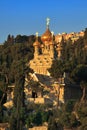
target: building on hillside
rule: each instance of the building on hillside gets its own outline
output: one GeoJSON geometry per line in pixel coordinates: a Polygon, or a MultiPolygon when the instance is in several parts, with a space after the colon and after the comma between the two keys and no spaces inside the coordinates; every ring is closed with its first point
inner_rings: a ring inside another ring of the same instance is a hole
{"type": "Polygon", "coordinates": [[[65,76],[61,77],[63,78],[59,78],[57,82],[54,82],[54,86],[56,94],[57,98],[58,96],[58,102],[59,100],[58,105],[60,105],[70,100],[74,100],[73,101],[77,99],[80,99],[82,94],[82,90],[81,90],[80,86],[73,83],[69,80],[68,76],[63,77],[65,76]]]}
{"type": "Polygon", "coordinates": [[[79,33],[72,32],[68,34],[64,32],[65,33],[59,34],[58,34],[54,36],[54,33],[50,31],[49,26],[49,18],[47,18],[46,31],[42,34],[41,39],[41,43],[39,42],[38,37],[38,31],[36,34],[36,40],[33,45],[34,47],[34,58],[30,61],[29,65],[30,63],[30,68],[34,70],[34,72],[40,74],[45,75],[49,75],[48,71],[47,71],[51,66],[54,59],[63,59],[64,47],[65,49],[64,45],[65,46],[64,42],[68,43],[66,41],[70,39],[72,42],[73,43],[79,39],[79,38],[84,36],[84,31],[78,32],[79,33]]]}
{"type": "Polygon", "coordinates": [[[49,18],[47,18],[47,25],[46,30],[44,34],[43,33],[41,37],[42,45],[38,40],[38,33],[36,33],[36,40],[33,45],[34,47],[34,51],[35,49],[34,54],[34,59],[30,61],[30,68],[34,70],[34,72],[39,73],[37,74],[49,75],[48,71],[46,70],[51,67],[53,60],[57,58],[60,59],[62,55],[62,46],[60,45],[56,46],[58,45],[55,45],[55,38],[53,32],[50,31],[49,26],[49,18]]]}
{"type": "MultiPolygon", "coordinates": [[[[42,34],[41,39],[41,43],[39,42],[38,37],[38,33],[36,33],[36,40],[33,45],[34,47],[34,57],[29,63],[31,70],[32,68],[34,72],[32,79],[38,81],[45,86],[44,89],[46,89],[45,87],[48,87],[49,90],[49,86],[51,86],[48,94],[44,95],[43,95],[44,100],[45,98],[45,96],[47,100],[47,97],[53,101],[57,102],[52,104],[57,104],[58,98],[60,103],[63,103],[71,99],[76,99],[78,96],[77,92],[78,93],[80,93],[79,87],[75,85],[70,82],[69,81],[69,77],[63,77],[62,79],[65,80],[61,83],[58,80],[56,85],[54,79],[52,78],[48,72],[48,69],[51,68],[51,67],[53,60],[63,60],[64,50],[65,44],[65,40],[68,40],[70,37],[72,41],[73,42],[79,38],[81,35],[81,37],[84,36],[84,32],[76,33],[73,32],[69,34],[65,33],[63,33],[59,35],[54,36],[53,32],[50,31],[49,26],[49,18],[47,18],[46,30],[45,33],[42,34]],[[53,83],[54,85],[52,89],[52,87],[53,83]],[[66,78],[67,78],[67,81],[65,81],[66,78]]],[[[44,101],[43,99],[43,104],[45,101],[45,99],[44,101]]],[[[33,89],[31,92],[32,93],[33,89]]],[[[38,93],[36,94],[38,95],[38,93]]],[[[38,98],[38,96],[36,97],[38,98]]],[[[40,98],[42,98],[41,96],[40,98]]]]}
{"type": "MultiPolygon", "coordinates": [[[[48,71],[49,67],[50,69],[53,61],[53,60],[60,59],[58,60],[62,59],[63,61],[64,44],[63,40],[69,40],[67,39],[72,38],[74,39],[76,35],[76,38],[84,36],[84,32],[76,33],[69,33],[71,34],[64,33],[54,36],[53,32],[50,31],[49,26],[49,18],[47,18],[46,30],[45,33],[42,34],[41,39],[41,43],[39,42],[38,37],[38,33],[36,33],[36,40],[33,45],[34,47],[34,57],[29,63],[31,70],[32,68],[34,72],[35,73],[31,74],[31,79],[35,80],[40,82],[44,89],[44,94],[42,94],[42,90],[37,89],[37,91],[36,91],[31,88],[28,89],[26,86],[28,86],[29,82],[26,80],[29,78],[26,78],[25,87],[26,101],[25,100],[26,104],[30,101],[30,102],[39,103],[43,104],[46,103],[52,102],[54,105],[57,104],[57,97],[58,97],[60,102],[63,103],[67,101],[67,100],[72,98],[74,99],[78,95],[79,87],[74,85],[68,84],[68,81],[63,83],[62,84],[57,81],[58,83],[56,84],[52,87],[55,81],[54,80],[50,75],[48,71]],[[73,94],[74,92],[74,96],[73,94]]],[[[14,85],[10,86],[8,86],[9,90],[7,94],[7,102],[3,105],[9,109],[10,108],[13,106],[13,101],[12,103],[13,97],[14,85]]],[[[87,47],[87,46],[85,46],[85,50],[87,47]]]]}
{"type": "Polygon", "coordinates": [[[67,40],[71,39],[72,43],[73,43],[79,39],[79,38],[84,36],[84,31],[82,31],[77,33],[73,32],[72,32],[68,34],[64,32],[65,33],[55,35],[55,41],[56,43],[60,43],[62,39],[62,36],[66,42],[67,40]]]}

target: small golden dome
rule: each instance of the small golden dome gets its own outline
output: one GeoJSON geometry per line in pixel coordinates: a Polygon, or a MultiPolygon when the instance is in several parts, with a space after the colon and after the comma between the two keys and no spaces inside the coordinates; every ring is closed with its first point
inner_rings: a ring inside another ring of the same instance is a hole
{"type": "Polygon", "coordinates": [[[40,46],[40,44],[38,40],[36,40],[33,45],[34,46],[40,46]]]}
{"type": "Polygon", "coordinates": [[[36,32],[36,40],[33,45],[34,46],[38,46],[39,47],[40,46],[40,42],[38,40],[38,32],[36,32]]]}
{"type": "Polygon", "coordinates": [[[46,31],[41,37],[42,42],[49,41],[51,41],[53,38],[52,34],[49,29],[48,27],[46,31]]]}

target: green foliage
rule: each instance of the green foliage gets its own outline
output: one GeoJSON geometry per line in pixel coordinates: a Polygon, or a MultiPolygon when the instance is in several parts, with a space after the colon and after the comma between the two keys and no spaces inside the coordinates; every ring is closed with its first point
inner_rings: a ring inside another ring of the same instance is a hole
{"type": "Polygon", "coordinates": [[[42,122],[47,122],[49,118],[49,112],[43,111],[41,113],[42,118],[42,122]]]}
{"type": "Polygon", "coordinates": [[[38,125],[36,126],[42,125],[42,117],[41,112],[38,111],[35,116],[34,120],[34,124],[38,125]]]}
{"type": "Polygon", "coordinates": [[[47,108],[47,106],[38,104],[39,105],[34,105],[36,104],[32,105],[32,104],[29,106],[32,106],[27,109],[28,110],[27,113],[28,113],[26,118],[25,121],[27,125],[27,126],[32,127],[35,125],[36,126],[42,125],[44,122],[48,122],[48,121],[51,115],[52,117],[53,115],[53,114],[52,110],[46,110],[47,108]]]}
{"type": "Polygon", "coordinates": [[[34,124],[33,124],[35,116],[35,115],[30,113],[28,117],[26,118],[25,122],[28,128],[29,126],[30,128],[33,127],[34,124]]]}
{"type": "Polygon", "coordinates": [[[64,71],[68,73],[71,73],[74,68],[75,68],[77,64],[77,60],[74,58],[76,57],[72,58],[72,60],[68,61],[65,62],[64,67],[64,71]]]}
{"type": "Polygon", "coordinates": [[[87,115],[87,105],[83,104],[81,104],[79,103],[76,108],[76,112],[77,112],[80,119],[82,119],[86,117],[87,115]],[[79,106],[79,104],[80,104],[80,105],[79,106]]]}
{"type": "Polygon", "coordinates": [[[82,118],[81,122],[82,126],[81,124],[80,130],[87,130],[87,116],[84,118],[82,118]]]}
{"type": "Polygon", "coordinates": [[[0,107],[0,122],[4,121],[3,120],[3,110],[1,105],[0,107]]]}
{"type": "MultiPolygon", "coordinates": [[[[24,90],[25,76],[25,72],[26,74],[25,70],[25,66],[24,62],[20,62],[22,61],[18,62],[14,65],[14,68],[15,82],[14,95],[13,102],[15,109],[15,113],[13,115],[15,118],[17,123],[16,126],[16,130],[21,130],[21,127],[23,127],[24,121],[25,107],[24,101],[25,99],[24,90]]],[[[13,125],[12,123],[11,125],[13,125]]]]}
{"type": "Polygon", "coordinates": [[[74,80],[76,82],[81,85],[79,86],[82,88],[83,92],[81,100],[83,102],[87,97],[87,92],[86,94],[87,88],[87,65],[81,65],[83,64],[79,65],[72,71],[71,76],[74,80]]]}
{"type": "Polygon", "coordinates": [[[72,77],[76,82],[87,81],[87,65],[83,65],[81,64],[79,65],[73,70],[71,75],[72,77]]]}
{"type": "Polygon", "coordinates": [[[65,105],[65,111],[69,113],[71,113],[73,110],[75,102],[74,100],[69,100],[65,105]]]}
{"type": "Polygon", "coordinates": [[[75,114],[71,114],[70,121],[71,127],[75,128],[79,126],[80,126],[80,121],[77,120],[79,119],[77,119],[75,114]]]}
{"type": "Polygon", "coordinates": [[[87,44],[87,27],[85,30],[84,41],[84,43],[87,44]]]}
{"type": "MultiPolygon", "coordinates": [[[[29,104],[29,106],[27,106],[27,111],[25,111],[25,106],[24,102],[25,98],[24,91],[24,82],[25,74],[26,74],[31,71],[30,69],[26,67],[26,63],[28,63],[33,57],[33,55],[34,49],[32,45],[35,40],[35,36],[27,36],[17,35],[14,39],[14,36],[8,35],[7,39],[3,45],[0,45],[0,74],[2,73],[5,78],[0,77],[0,102],[3,95],[4,97],[2,103],[0,107],[0,121],[2,122],[3,112],[2,104],[5,103],[6,99],[6,95],[5,95],[8,88],[7,87],[8,83],[10,85],[14,83],[15,84],[14,95],[14,105],[15,109],[14,112],[11,112],[10,125],[11,126],[10,130],[19,130],[23,129],[19,126],[23,126],[25,119],[27,125],[32,127],[34,125],[40,125],[44,122],[49,120],[49,129],[55,130],[58,129],[62,130],[61,124],[69,128],[71,127],[75,127],[79,126],[79,124],[78,120],[75,115],[72,114],[74,106],[74,102],[72,101],[68,102],[65,106],[63,110],[57,112],[49,111],[50,107],[54,107],[49,104],[46,106],[41,106],[37,105],[37,106],[29,104]],[[52,117],[52,118],[49,117],[53,116],[52,117]],[[44,111],[47,110],[48,110],[48,111],[44,111]]],[[[64,72],[68,72],[70,74],[71,73],[72,78],[80,85],[82,89],[87,87],[87,51],[86,47],[87,43],[87,30],[86,28],[84,38],[79,38],[73,45],[71,39],[65,42],[63,38],[61,44],[63,48],[63,60],[54,60],[52,66],[49,70],[52,76],[56,79],[62,76],[64,72]]],[[[80,125],[80,129],[85,130],[87,129],[87,106],[85,105],[81,105],[80,107],[79,105],[76,112],[79,117],[80,125]]],[[[39,89],[40,85],[34,82],[30,84],[35,90],[39,89]]],[[[85,94],[87,97],[87,94],[85,90],[85,94]]]]}
{"type": "Polygon", "coordinates": [[[53,62],[51,68],[47,70],[52,74],[50,75],[56,79],[62,76],[64,71],[63,66],[63,62],[60,60],[53,60],[53,62]]]}
{"type": "Polygon", "coordinates": [[[67,129],[68,128],[78,128],[76,127],[80,126],[81,123],[80,122],[77,118],[75,113],[74,112],[75,101],[73,100],[68,101],[66,104],[65,104],[62,106],[61,111],[59,111],[58,117],[59,121],[63,126],[63,127],[67,129]]]}
{"type": "Polygon", "coordinates": [[[7,98],[7,94],[3,92],[0,90],[0,104],[2,107],[4,103],[6,103],[7,98]]]}
{"type": "Polygon", "coordinates": [[[5,76],[1,73],[0,74],[0,122],[2,122],[4,117],[3,116],[3,104],[6,103],[7,97],[7,87],[6,80],[5,76]]]}
{"type": "Polygon", "coordinates": [[[71,128],[70,119],[70,113],[65,112],[61,115],[60,120],[61,124],[63,124],[63,126],[67,128],[71,128]]]}
{"type": "Polygon", "coordinates": [[[48,130],[63,130],[63,127],[60,122],[56,121],[54,117],[51,116],[49,119],[48,126],[48,130]]]}
{"type": "Polygon", "coordinates": [[[79,127],[80,125],[79,130],[86,130],[87,126],[87,102],[82,103],[84,102],[77,102],[75,105],[75,110],[78,117],[79,123],[79,127]]]}
{"type": "Polygon", "coordinates": [[[17,130],[17,124],[16,126],[17,122],[16,118],[12,115],[9,122],[10,124],[10,130],[17,130]]]}

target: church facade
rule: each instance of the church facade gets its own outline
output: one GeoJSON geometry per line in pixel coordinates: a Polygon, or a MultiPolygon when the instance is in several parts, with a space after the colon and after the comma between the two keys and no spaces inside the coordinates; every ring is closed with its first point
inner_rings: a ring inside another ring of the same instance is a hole
{"type": "Polygon", "coordinates": [[[45,75],[49,75],[48,69],[51,67],[53,60],[57,58],[60,59],[62,55],[62,48],[61,44],[56,44],[55,41],[55,37],[53,33],[53,32],[50,31],[49,26],[49,19],[47,18],[46,30],[45,33],[42,34],[41,39],[41,44],[38,40],[38,33],[36,33],[36,40],[33,44],[34,48],[34,59],[30,61],[30,68],[34,70],[34,72],[40,74],[45,75]]]}

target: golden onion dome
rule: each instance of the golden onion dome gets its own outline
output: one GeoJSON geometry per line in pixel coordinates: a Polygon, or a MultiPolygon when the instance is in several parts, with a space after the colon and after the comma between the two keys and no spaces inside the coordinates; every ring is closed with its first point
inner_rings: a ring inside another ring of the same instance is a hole
{"type": "Polygon", "coordinates": [[[33,46],[38,46],[39,47],[40,46],[40,42],[38,40],[38,32],[36,32],[36,40],[33,44],[33,46]]]}
{"type": "Polygon", "coordinates": [[[49,41],[51,41],[53,37],[51,32],[50,31],[48,27],[46,31],[44,34],[42,34],[41,38],[42,42],[49,41]]]}
{"type": "Polygon", "coordinates": [[[53,31],[52,33],[49,29],[49,23],[50,19],[48,18],[45,20],[47,21],[46,24],[47,28],[44,34],[42,34],[41,39],[43,43],[46,42],[47,43],[54,40],[54,38],[53,31]]]}
{"type": "Polygon", "coordinates": [[[34,46],[40,46],[40,44],[38,40],[36,40],[33,45],[34,46]]]}

